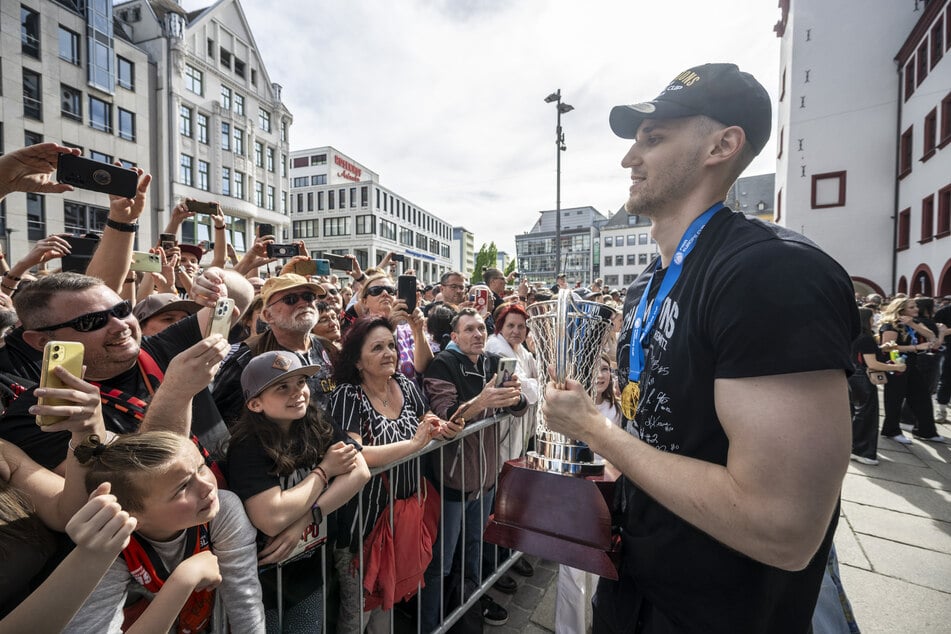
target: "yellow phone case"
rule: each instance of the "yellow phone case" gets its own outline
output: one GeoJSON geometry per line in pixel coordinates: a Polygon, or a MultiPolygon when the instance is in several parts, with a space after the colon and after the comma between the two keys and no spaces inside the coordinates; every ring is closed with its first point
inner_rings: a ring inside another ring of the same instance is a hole
{"type": "MultiPolygon", "coordinates": [[[[82,377],[82,370],[84,355],[84,347],[81,342],[51,341],[45,345],[42,364],[39,387],[50,388],[62,388],[66,385],[52,372],[56,366],[63,366],[72,374],[77,377],[82,377]]],[[[38,399],[38,405],[65,405],[72,404],[72,401],[56,398],[45,397],[38,399]]],[[[64,417],[45,416],[37,415],[37,424],[44,426],[59,422],[64,417]]]]}

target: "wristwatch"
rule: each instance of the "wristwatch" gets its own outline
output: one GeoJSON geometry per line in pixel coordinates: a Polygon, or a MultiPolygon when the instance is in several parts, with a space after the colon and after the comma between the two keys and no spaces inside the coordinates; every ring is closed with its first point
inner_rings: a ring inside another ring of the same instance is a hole
{"type": "Polygon", "coordinates": [[[316,501],[312,507],[312,513],[314,521],[318,525],[322,523],[323,518],[323,514],[318,502],[316,501]]]}

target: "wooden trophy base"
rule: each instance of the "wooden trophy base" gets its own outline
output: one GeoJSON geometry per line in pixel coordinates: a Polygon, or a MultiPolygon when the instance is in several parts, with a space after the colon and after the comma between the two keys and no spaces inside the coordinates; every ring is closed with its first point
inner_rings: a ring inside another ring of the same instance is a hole
{"type": "Polygon", "coordinates": [[[603,475],[580,478],[534,469],[522,458],[506,462],[502,468],[495,499],[495,512],[491,515],[484,533],[485,541],[537,556],[615,580],[618,576],[616,565],[619,544],[612,539],[610,506],[618,473],[609,466],[603,475]]]}

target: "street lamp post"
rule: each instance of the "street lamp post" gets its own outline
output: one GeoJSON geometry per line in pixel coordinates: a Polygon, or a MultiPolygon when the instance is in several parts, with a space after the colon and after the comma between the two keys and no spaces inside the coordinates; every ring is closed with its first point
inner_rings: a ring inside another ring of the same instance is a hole
{"type": "Polygon", "coordinates": [[[561,152],[565,151],[566,147],[564,143],[564,135],[561,124],[561,115],[575,109],[571,105],[562,102],[560,88],[545,98],[545,103],[556,103],[557,118],[556,129],[556,226],[555,234],[556,242],[556,279],[562,268],[561,249],[560,183],[560,176],[561,172],[560,161],[561,152]]]}

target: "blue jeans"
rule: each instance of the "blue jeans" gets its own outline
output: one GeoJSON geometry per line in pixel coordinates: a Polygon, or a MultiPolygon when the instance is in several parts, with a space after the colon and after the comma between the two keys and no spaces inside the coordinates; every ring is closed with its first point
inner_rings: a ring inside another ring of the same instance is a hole
{"type": "Polygon", "coordinates": [[[421,593],[422,632],[430,632],[437,627],[440,621],[440,609],[443,604],[443,598],[440,591],[441,584],[451,573],[453,558],[464,524],[465,528],[465,540],[463,547],[465,577],[476,583],[480,581],[482,558],[480,554],[483,531],[492,509],[495,492],[494,487],[477,499],[465,501],[442,500],[442,512],[443,526],[433,547],[433,558],[424,574],[425,586],[421,593]]]}

